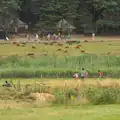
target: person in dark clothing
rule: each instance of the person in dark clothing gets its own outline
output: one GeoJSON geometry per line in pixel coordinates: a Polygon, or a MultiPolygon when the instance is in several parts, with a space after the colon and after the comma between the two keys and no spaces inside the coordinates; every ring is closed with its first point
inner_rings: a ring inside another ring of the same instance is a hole
{"type": "Polygon", "coordinates": [[[1,85],[4,87],[11,87],[13,86],[9,83],[7,82],[9,81],[5,81],[5,84],[1,85]]]}

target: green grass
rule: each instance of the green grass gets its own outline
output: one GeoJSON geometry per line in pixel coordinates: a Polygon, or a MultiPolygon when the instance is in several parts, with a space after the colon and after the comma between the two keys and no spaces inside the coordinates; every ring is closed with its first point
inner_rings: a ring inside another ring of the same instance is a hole
{"type": "Polygon", "coordinates": [[[7,119],[16,120],[41,120],[39,119],[46,120],[119,120],[120,118],[120,106],[118,105],[107,105],[103,106],[87,106],[71,107],[67,108],[67,109],[63,107],[52,107],[34,108],[27,108],[13,109],[7,108],[9,109],[1,109],[0,112],[0,119],[3,120],[9,120],[7,119]]]}
{"type": "Polygon", "coordinates": [[[8,44],[0,45],[0,56],[2,57],[0,60],[0,77],[3,78],[10,78],[19,77],[23,78],[40,77],[42,73],[44,77],[66,78],[65,77],[69,78],[72,77],[75,72],[80,72],[82,67],[89,71],[89,77],[96,77],[98,69],[99,69],[103,72],[105,77],[120,77],[120,67],[119,69],[120,61],[119,63],[120,57],[120,42],[99,42],[93,43],[89,42],[87,43],[81,43],[82,47],[80,49],[76,49],[76,44],[70,45],[68,46],[71,48],[66,48],[64,47],[68,45],[64,43],[64,46],[60,47],[56,44],[50,45],[39,44],[35,44],[36,48],[37,49],[32,49],[32,44],[28,43],[25,47],[17,46],[12,44],[8,44]],[[27,54],[29,53],[33,53],[36,55],[28,58],[27,54]],[[81,53],[81,49],[86,51],[86,53],[81,53]],[[57,49],[58,49],[60,48],[63,50],[58,52],[57,49]],[[65,50],[69,51],[67,52],[69,53],[64,53],[65,50]],[[110,55],[106,55],[109,51],[110,55]],[[6,56],[5,58],[3,57],[6,56]]]}
{"type": "Polygon", "coordinates": [[[100,69],[103,73],[105,78],[106,77],[120,77],[120,67],[119,69],[120,61],[119,63],[120,56],[113,56],[95,55],[91,55],[87,54],[89,55],[75,56],[43,56],[35,58],[23,57],[13,56],[7,57],[9,58],[0,59],[0,77],[3,78],[10,78],[19,77],[23,78],[40,77],[41,75],[41,74],[45,77],[49,77],[54,78],[52,77],[61,78],[69,78],[73,76],[73,74],[77,72],[80,73],[82,67],[84,67],[89,73],[89,77],[96,77],[98,69],[100,69]]]}
{"type": "Polygon", "coordinates": [[[29,43],[24,47],[19,46],[19,47],[15,45],[11,44],[0,44],[0,56],[7,56],[14,55],[18,54],[16,55],[21,55],[21,56],[25,55],[30,52],[30,53],[32,52],[36,54],[38,56],[44,53],[48,53],[48,55],[59,55],[60,57],[60,55],[64,56],[62,55],[73,56],[79,56],[81,53],[81,49],[84,50],[85,50],[89,53],[93,53],[97,54],[111,52],[111,54],[119,54],[120,56],[120,42],[116,42],[112,41],[114,42],[100,42],[90,43],[92,42],[85,43],[81,43],[82,46],[80,50],[75,48],[76,44],[70,45],[70,47],[68,50],[67,48],[68,54],[67,54],[63,52],[65,49],[66,51],[65,46],[67,46],[67,44],[63,44],[65,45],[63,47],[59,47],[57,44],[51,45],[38,44],[38,43],[35,44],[36,48],[37,49],[32,49],[32,45],[33,44],[29,43]],[[63,51],[60,52],[56,52],[58,48],[61,48],[63,51]]]}

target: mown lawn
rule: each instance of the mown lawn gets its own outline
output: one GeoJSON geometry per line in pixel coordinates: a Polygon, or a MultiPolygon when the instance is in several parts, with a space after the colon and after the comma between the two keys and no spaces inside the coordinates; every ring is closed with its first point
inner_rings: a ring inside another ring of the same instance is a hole
{"type": "Polygon", "coordinates": [[[87,106],[71,107],[67,108],[59,106],[60,107],[52,107],[34,108],[29,108],[9,109],[1,109],[0,112],[0,120],[10,120],[8,119],[15,120],[119,120],[120,118],[120,105],[113,105],[95,106],[89,106],[89,105],[87,106]]]}

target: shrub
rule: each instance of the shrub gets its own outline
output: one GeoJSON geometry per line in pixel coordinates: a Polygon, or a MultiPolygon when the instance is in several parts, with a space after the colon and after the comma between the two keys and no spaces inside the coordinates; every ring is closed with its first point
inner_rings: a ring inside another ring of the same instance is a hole
{"type": "Polygon", "coordinates": [[[120,99],[118,99],[120,95],[120,88],[90,88],[88,89],[87,89],[85,93],[87,98],[90,102],[90,103],[99,105],[100,104],[112,104],[119,103],[120,101],[120,99]]]}

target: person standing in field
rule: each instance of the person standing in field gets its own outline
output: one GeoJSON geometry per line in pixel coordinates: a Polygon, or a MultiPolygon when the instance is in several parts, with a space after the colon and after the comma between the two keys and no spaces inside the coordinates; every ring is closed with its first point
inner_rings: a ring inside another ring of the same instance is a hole
{"type": "Polygon", "coordinates": [[[81,74],[81,78],[83,82],[84,81],[86,74],[86,72],[84,68],[82,68],[81,74]]]}
{"type": "Polygon", "coordinates": [[[68,40],[72,39],[71,38],[71,34],[69,32],[68,34],[68,40]]]}
{"type": "Polygon", "coordinates": [[[53,40],[56,41],[57,39],[57,35],[55,34],[53,34],[53,40]]]}
{"type": "Polygon", "coordinates": [[[92,36],[92,40],[95,40],[95,33],[93,31],[92,36]]]}
{"type": "Polygon", "coordinates": [[[50,33],[48,33],[47,38],[48,42],[49,41],[51,36],[50,33]]]}
{"type": "Polygon", "coordinates": [[[61,40],[61,33],[59,31],[58,35],[58,39],[61,40]]]}
{"type": "Polygon", "coordinates": [[[75,80],[78,80],[79,76],[78,72],[77,74],[76,72],[73,76],[75,80]]]}
{"type": "Polygon", "coordinates": [[[102,76],[102,74],[100,70],[98,70],[98,78],[100,79],[102,76]]]}

